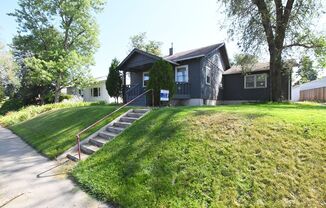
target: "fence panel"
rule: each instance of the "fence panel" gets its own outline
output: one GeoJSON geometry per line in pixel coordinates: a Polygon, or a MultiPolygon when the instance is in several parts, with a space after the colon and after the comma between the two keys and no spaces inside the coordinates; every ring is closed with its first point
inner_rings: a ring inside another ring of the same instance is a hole
{"type": "Polygon", "coordinates": [[[305,90],[300,91],[300,101],[319,101],[326,102],[326,87],[321,87],[323,88],[317,88],[313,89],[305,90]]]}

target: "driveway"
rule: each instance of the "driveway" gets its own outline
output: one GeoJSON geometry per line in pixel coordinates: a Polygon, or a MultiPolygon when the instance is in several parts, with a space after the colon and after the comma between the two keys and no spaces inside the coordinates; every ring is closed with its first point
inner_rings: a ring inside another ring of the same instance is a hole
{"type": "Polygon", "coordinates": [[[51,161],[39,154],[10,131],[1,127],[0,128],[0,208],[35,208],[40,207],[44,208],[73,207],[83,208],[104,207],[108,207],[105,205],[100,203],[93,199],[74,185],[70,180],[66,178],[64,174],[60,174],[61,168],[56,161],[51,161]]]}

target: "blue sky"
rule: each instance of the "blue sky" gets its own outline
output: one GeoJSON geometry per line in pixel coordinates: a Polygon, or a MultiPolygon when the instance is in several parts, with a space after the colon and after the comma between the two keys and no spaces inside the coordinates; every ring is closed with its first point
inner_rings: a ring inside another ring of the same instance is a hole
{"type": "MultiPolygon", "coordinates": [[[[147,38],[163,42],[162,51],[164,55],[168,53],[168,49],[173,41],[175,52],[186,50],[226,41],[226,33],[220,30],[218,25],[218,21],[223,19],[223,16],[218,17],[218,6],[215,0],[205,0],[205,4],[200,0],[166,0],[162,1],[156,0],[119,0],[109,0],[103,12],[98,14],[97,18],[100,28],[100,42],[101,46],[95,55],[96,66],[92,66],[92,71],[95,77],[107,75],[110,62],[116,56],[120,61],[127,55],[129,39],[130,36],[143,32],[147,32],[147,38]]],[[[12,0],[8,1],[0,0],[3,1],[0,10],[0,40],[8,44],[16,32],[16,24],[13,17],[6,16],[6,13],[14,11],[17,6],[17,2],[12,0]]],[[[227,43],[227,47],[230,57],[235,53],[236,46],[227,43]]]]}
{"type": "MultiPolygon", "coordinates": [[[[225,41],[230,59],[239,51],[234,42],[228,40],[226,31],[220,29],[219,24],[225,17],[218,13],[218,5],[215,0],[166,0],[162,1],[156,0],[119,0],[109,0],[103,12],[97,15],[97,19],[100,27],[100,35],[99,37],[101,46],[95,55],[95,59],[96,65],[92,67],[92,72],[95,77],[107,76],[109,64],[115,56],[121,61],[127,54],[128,49],[129,37],[142,32],[147,32],[148,39],[155,40],[163,42],[162,51],[164,55],[167,54],[172,41],[174,44],[174,51],[177,52],[191,49],[225,41]]],[[[13,17],[10,17],[5,14],[13,11],[17,6],[17,2],[13,0],[0,0],[1,4],[0,11],[0,41],[9,44],[16,31],[16,24],[13,17]]],[[[326,18],[323,18],[320,25],[326,24],[326,18]]]]}

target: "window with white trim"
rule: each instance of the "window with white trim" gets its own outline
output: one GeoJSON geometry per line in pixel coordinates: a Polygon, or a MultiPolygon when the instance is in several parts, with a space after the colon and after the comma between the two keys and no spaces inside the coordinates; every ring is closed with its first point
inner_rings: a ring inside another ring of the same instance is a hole
{"type": "Polygon", "coordinates": [[[262,88],[266,88],[267,86],[267,74],[256,74],[254,75],[246,75],[244,78],[244,88],[247,89],[262,88]]]}
{"type": "Polygon", "coordinates": [[[147,87],[147,86],[149,79],[149,72],[143,72],[143,87],[147,87]]]}
{"type": "Polygon", "coordinates": [[[207,66],[206,67],[206,84],[210,85],[211,83],[211,68],[207,66]]]}
{"type": "Polygon", "coordinates": [[[188,65],[183,65],[185,66],[179,66],[175,68],[175,81],[178,82],[188,82],[189,78],[188,77],[188,65]]]}
{"type": "Polygon", "coordinates": [[[99,88],[91,88],[91,96],[94,97],[100,97],[101,95],[101,89],[99,88]]]}

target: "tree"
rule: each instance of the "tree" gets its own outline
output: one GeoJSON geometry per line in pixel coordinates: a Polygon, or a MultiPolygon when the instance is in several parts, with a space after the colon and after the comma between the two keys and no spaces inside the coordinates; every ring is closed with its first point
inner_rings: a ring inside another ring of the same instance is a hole
{"type": "Polygon", "coordinates": [[[106,88],[108,92],[108,93],[111,97],[115,97],[116,101],[116,103],[118,103],[118,99],[122,94],[122,77],[119,70],[118,69],[119,61],[115,58],[114,58],[111,63],[111,65],[109,69],[109,73],[106,82],[106,88]]]}
{"type": "Polygon", "coordinates": [[[226,15],[231,21],[228,32],[231,36],[240,40],[239,44],[244,52],[251,52],[256,53],[260,52],[263,47],[267,46],[269,53],[270,62],[271,98],[272,101],[279,101],[282,99],[281,80],[281,76],[284,72],[283,61],[286,52],[290,52],[289,50],[294,47],[301,47],[310,49],[322,47],[316,40],[317,34],[312,31],[313,20],[319,17],[322,11],[322,4],[320,0],[289,0],[285,1],[279,0],[270,1],[264,0],[219,0],[225,7],[225,11],[226,15]]]}
{"type": "Polygon", "coordinates": [[[318,73],[318,71],[314,68],[313,63],[313,61],[307,56],[303,56],[300,61],[299,70],[298,68],[297,74],[300,78],[298,84],[301,84],[309,82],[317,79],[318,73]]]}
{"type": "Polygon", "coordinates": [[[19,85],[19,83],[17,75],[17,66],[13,59],[11,52],[7,51],[2,43],[0,42],[0,89],[2,96],[0,96],[0,97],[4,98],[5,95],[10,96],[15,92],[19,85]]]}
{"type": "Polygon", "coordinates": [[[89,67],[93,62],[93,55],[98,47],[98,27],[93,14],[102,10],[104,4],[104,0],[74,0],[70,1],[58,0],[45,0],[41,1],[27,0],[19,0],[19,8],[9,15],[14,16],[19,25],[18,30],[18,35],[14,36],[13,45],[14,53],[17,60],[21,63],[25,80],[30,82],[34,86],[53,86],[55,97],[55,102],[59,101],[61,89],[67,86],[79,86],[88,82],[91,77],[89,67]]]}
{"type": "Polygon", "coordinates": [[[161,55],[161,47],[162,43],[157,41],[150,40],[148,41],[146,36],[146,32],[144,32],[130,37],[129,50],[129,52],[136,48],[144,51],[155,55],[161,55]]]}
{"type": "Polygon", "coordinates": [[[160,103],[160,90],[162,89],[169,90],[169,93],[170,101],[173,96],[175,92],[175,88],[174,75],[173,68],[171,64],[162,59],[154,63],[149,72],[149,79],[147,89],[152,89],[154,92],[154,101],[156,106],[161,104],[160,103]]]}
{"type": "Polygon", "coordinates": [[[257,62],[258,62],[258,57],[254,55],[246,54],[236,54],[234,57],[235,64],[241,66],[242,72],[244,74],[249,73],[257,62]]]}

